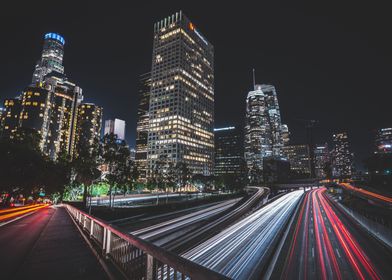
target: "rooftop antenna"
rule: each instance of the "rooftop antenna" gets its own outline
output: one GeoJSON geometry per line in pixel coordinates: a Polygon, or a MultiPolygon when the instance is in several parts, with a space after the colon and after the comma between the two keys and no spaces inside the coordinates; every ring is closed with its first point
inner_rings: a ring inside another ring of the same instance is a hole
{"type": "Polygon", "coordinates": [[[253,84],[255,90],[255,70],[253,67],[253,84]]]}

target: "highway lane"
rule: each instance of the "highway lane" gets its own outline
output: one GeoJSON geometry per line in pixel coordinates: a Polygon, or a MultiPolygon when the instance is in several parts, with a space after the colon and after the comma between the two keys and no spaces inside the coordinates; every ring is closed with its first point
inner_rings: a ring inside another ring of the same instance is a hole
{"type": "Polygon", "coordinates": [[[264,265],[273,249],[273,245],[277,240],[277,238],[296,208],[304,192],[299,190],[287,194],[268,204],[211,238],[185,253],[182,256],[195,262],[225,275],[234,279],[244,279],[259,278],[260,268],[264,265]]]}
{"type": "Polygon", "coordinates": [[[327,197],[325,187],[307,192],[303,201],[288,252],[283,252],[287,255],[282,274],[282,279],[391,279],[391,275],[390,262],[392,261],[391,252],[365,233],[346,216],[339,212],[331,200],[327,197]]]}
{"type": "Polygon", "coordinates": [[[365,197],[369,199],[371,199],[385,203],[385,205],[388,205],[391,209],[392,207],[392,198],[388,196],[383,195],[373,192],[360,188],[355,187],[348,183],[341,183],[340,185],[345,189],[355,193],[360,194],[365,197]]]}
{"type": "MultiPolygon", "coordinates": [[[[194,199],[203,198],[206,196],[210,196],[213,194],[207,193],[193,193],[189,194],[179,193],[161,193],[159,194],[151,194],[135,195],[123,197],[122,195],[116,195],[114,201],[114,205],[118,206],[123,205],[130,205],[148,201],[155,201],[159,198],[159,202],[164,201],[167,199],[171,199],[175,198],[180,199],[194,199]]],[[[92,198],[91,204],[92,206],[101,205],[109,205],[109,198],[92,198]]]]}
{"type": "Polygon", "coordinates": [[[267,188],[250,187],[250,191],[253,193],[248,199],[244,201],[240,199],[234,199],[219,203],[198,211],[172,219],[132,232],[131,233],[149,241],[168,250],[178,253],[184,252],[196,244],[202,242],[231,224],[242,216],[247,213],[267,198],[269,191],[267,188]]]}
{"type": "Polygon", "coordinates": [[[234,199],[220,203],[198,211],[194,212],[160,223],[138,230],[131,232],[131,234],[136,235],[141,238],[146,239],[150,239],[158,235],[178,230],[179,229],[201,221],[212,217],[228,209],[234,205],[241,200],[240,198],[238,199],[234,199]]]}
{"type": "Polygon", "coordinates": [[[38,239],[41,233],[50,219],[54,212],[54,209],[50,208],[41,208],[35,213],[29,216],[4,226],[0,227],[0,275],[9,275],[16,272],[18,268],[22,265],[27,255],[31,250],[38,239]]]}

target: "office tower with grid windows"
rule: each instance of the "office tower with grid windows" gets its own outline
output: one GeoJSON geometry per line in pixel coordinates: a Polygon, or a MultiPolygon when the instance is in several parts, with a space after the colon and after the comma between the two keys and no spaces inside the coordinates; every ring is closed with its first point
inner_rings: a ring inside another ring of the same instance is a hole
{"type": "Polygon", "coordinates": [[[346,178],[352,176],[354,172],[354,154],[350,150],[350,146],[348,138],[348,134],[346,132],[342,132],[333,135],[333,139],[332,162],[332,175],[335,177],[346,178]]]}
{"type": "Polygon", "coordinates": [[[22,108],[21,100],[18,98],[12,98],[8,99],[4,99],[4,106],[2,114],[1,127],[1,136],[3,137],[12,138],[18,127],[19,127],[19,123],[20,115],[22,108]]]}
{"type": "Polygon", "coordinates": [[[193,174],[200,174],[209,175],[213,173],[214,151],[214,135],[213,131],[214,119],[214,48],[197,27],[180,11],[154,24],[154,31],[149,114],[149,126],[147,150],[148,172],[154,170],[158,161],[170,161],[174,163],[182,162],[186,164],[193,174]]]}
{"type": "Polygon", "coordinates": [[[140,76],[139,83],[139,103],[137,113],[136,143],[135,160],[136,165],[138,169],[139,175],[139,181],[145,182],[147,177],[147,144],[149,125],[149,105],[150,99],[151,77],[151,73],[149,72],[140,76]]]}
{"type": "Polygon", "coordinates": [[[101,131],[103,111],[102,107],[96,105],[92,103],[82,103],[78,105],[77,112],[77,123],[75,131],[75,138],[73,150],[73,155],[76,159],[80,153],[82,149],[89,149],[91,154],[92,149],[98,148],[95,146],[99,143],[101,131]]]}

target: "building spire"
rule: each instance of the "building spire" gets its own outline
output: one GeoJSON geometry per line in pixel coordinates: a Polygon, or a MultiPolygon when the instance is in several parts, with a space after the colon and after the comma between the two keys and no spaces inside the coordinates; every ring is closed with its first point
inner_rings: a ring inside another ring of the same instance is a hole
{"type": "Polygon", "coordinates": [[[255,70],[253,67],[253,84],[255,90],[255,70]]]}

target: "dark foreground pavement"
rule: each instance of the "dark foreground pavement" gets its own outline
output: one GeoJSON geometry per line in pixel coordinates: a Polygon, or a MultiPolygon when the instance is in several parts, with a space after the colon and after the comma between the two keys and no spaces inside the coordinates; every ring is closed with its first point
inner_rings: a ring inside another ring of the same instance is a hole
{"type": "Polygon", "coordinates": [[[4,226],[0,228],[0,279],[107,279],[107,276],[98,261],[95,257],[68,214],[65,208],[59,207],[54,208],[44,208],[29,216],[4,226]]]}

